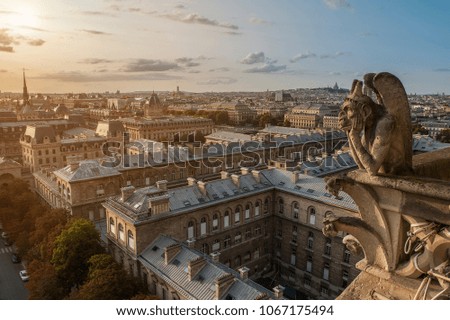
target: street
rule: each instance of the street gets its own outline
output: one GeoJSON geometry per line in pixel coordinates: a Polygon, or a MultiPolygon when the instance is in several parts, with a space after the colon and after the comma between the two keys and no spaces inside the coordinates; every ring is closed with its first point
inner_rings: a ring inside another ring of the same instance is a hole
{"type": "Polygon", "coordinates": [[[5,247],[1,241],[0,246],[0,300],[23,300],[28,298],[28,292],[19,276],[19,271],[24,269],[21,263],[14,264],[11,260],[12,250],[13,252],[13,246],[5,247]]]}

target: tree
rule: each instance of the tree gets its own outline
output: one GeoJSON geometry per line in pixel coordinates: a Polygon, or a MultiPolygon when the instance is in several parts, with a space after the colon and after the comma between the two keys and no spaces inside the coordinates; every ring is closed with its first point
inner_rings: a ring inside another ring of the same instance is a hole
{"type": "Polygon", "coordinates": [[[137,282],[120,267],[109,254],[98,254],[92,256],[89,260],[89,271],[87,280],[80,288],[78,292],[74,293],[71,297],[75,299],[92,300],[106,300],[129,299],[137,294],[141,289],[137,282]]]}
{"type": "Polygon", "coordinates": [[[215,120],[215,124],[220,125],[225,125],[229,123],[229,116],[227,111],[220,111],[216,113],[215,120]]]}
{"type": "Polygon", "coordinates": [[[415,134],[427,135],[430,132],[426,129],[421,125],[417,123],[412,125],[412,133],[415,134]]]}
{"type": "Polygon", "coordinates": [[[89,268],[88,262],[91,257],[96,254],[103,253],[104,250],[100,244],[100,239],[99,234],[92,223],[88,220],[84,219],[76,219],[69,222],[68,228],[62,231],[60,235],[56,239],[51,262],[54,266],[58,276],[64,280],[64,288],[69,292],[74,286],[78,287],[83,283],[87,276],[89,268]]]}
{"type": "Polygon", "coordinates": [[[450,143],[450,129],[443,129],[438,135],[437,133],[436,140],[437,140],[444,143],[450,143]]]}
{"type": "Polygon", "coordinates": [[[29,282],[27,284],[27,288],[30,294],[28,299],[39,299],[46,300],[63,299],[66,293],[62,285],[61,281],[58,277],[53,265],[47,262],[42,262],[35,260],[29,264],[27,269],[30,276],[29,282]]]}

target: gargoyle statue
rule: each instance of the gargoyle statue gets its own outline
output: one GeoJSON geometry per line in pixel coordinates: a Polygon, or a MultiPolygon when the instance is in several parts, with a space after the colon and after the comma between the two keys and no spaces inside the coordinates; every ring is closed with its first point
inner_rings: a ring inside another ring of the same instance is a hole
{"type": "Polygon", "coordinates": [[[378,103],[374,102],[370,96],[363,93],[363,81],[354,80],[351,91],[343,103],[339,116],[339,126],[347,132],[350,147],[355,161],[360,169],[364,169],[371,175],[382,173],[398,175],[406,175],[412,173],[412,134],[409,103],[403,85],[397,77],[387,72],[377,73],[369,73],[364,76],[365,92],[373,91],[377,97],[378,103]]]}

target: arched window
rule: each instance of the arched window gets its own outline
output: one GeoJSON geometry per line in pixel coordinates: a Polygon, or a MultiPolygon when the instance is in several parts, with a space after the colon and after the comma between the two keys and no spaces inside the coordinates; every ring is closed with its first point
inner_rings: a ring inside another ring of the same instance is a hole
{"type": "Polygon", "coordinates": [[[240,207],[238,206],[237,208],[236,206],[234,218],[234,223],[236,224],[240,222],[240,216],[241,212],[240,211],[240,207]]]}
{"type": "Polygon", "coordinates": [[[255,217],[260,215],[260,203],[258,200],[255,204],[255,211],[254,213],[255,217]]]}
{"type": "Polygon", "coordinates": [[[297,253],[295,248],[292,248],[291,252],[290,263],[291,265],[295,266],[296,264],[297,253]]]}
{"type": "Polygon", "coordinates": [[[212,230],[214,231],[218,230],[219,226],[219,219],[218,214],[214,214],[213,216],[212,225],[212,230]]]}
{"type": "Polygon", "coordinates": [[[195,235],[194,232],[194,223],[193,221],[189,221],[187,231],[187,238],[189,239],[193,239],[195,235]]]}
{"type": "Polygon", "coordinates": [[[200,235],[202,236],[206,234],[207,230],[207,222],[206,217],[202,217],[201,219],[200,226],[200,235]]]}
{"type": "Polygon", "coordinates": [[[278,201],[278,213],[280,214],[284,214],[284,202],[283,198],[280,197],[278,201]]]}
{"type": "Polygon", "coordinates": [[[224,223],[223,227],[225,228],[229,227],[230,223],[230,214],[228,210],[227,210],[224,215],[224,223]]]}
{"type": "Polygon", "coordinates": [[[245,220],[248,220],[250,217],[250,206],[248,203],[245,208],[245,220]]]}
{"type": "Polygon", "coordinates": [[[292,207],[292,216],[294,219],[298,219],[300,210],[298,202],[294,201],[296,202],[293,202],[292,207]]]}
{"type": "Polygon", "coordinates": [[[345,263],[349,263],[350,261],[350,255],[351,255],[349,250],[347,249],[345,249],[344,252],[343,260],[345,263]]]}
{"type": "Polygon", "coordinates": [[[115,235],[116,235],[116,231],[114,219],[111,217],[110,216],[109,222],[110,228],[110,232],[115,235]]]}
{"type": "Polygon", "coordinates": [[[122,224],[120,222],[118,226],[119,240],[120,240],[124,242],[125,242],[125,237],[124,228],[122,224]]]}
{"type": "Polygon", "coordinates": [[[132,249],[136,248],[135,247],[135,243],[134,236],[131,230],[129,230],[128,233],[128,247],[132,249]]]}
{"type": "Polygon", "coordinates": [[[330,267],[331,266],[327,263],[324,264],[323,273],[323,279],[325,280],[329,280],[330,267]]]}
{"type": "Polygon", "coordinates": [[[264,206],[263,211],[264,214],[268,214],[269,210],[270,200],[269,198],[266,198],[264,202],[264,206]]]}
{"type": "Polygon", "coordinates": [[[314,225],[315,225],[316,219],[316,211],[314,207],[309,207],[308,210],[308,220],[309,224],[314,225]]]}

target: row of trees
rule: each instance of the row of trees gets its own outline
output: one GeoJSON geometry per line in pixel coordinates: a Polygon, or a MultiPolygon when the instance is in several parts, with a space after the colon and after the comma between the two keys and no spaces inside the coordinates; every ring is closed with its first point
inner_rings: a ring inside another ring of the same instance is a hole
{"type": "Polygon", "coordinates": [[[134,297],[148,298],[144,293],[144,287],[135,279],[126,273],[104,249],[101,244],[99,234],[92,222],[85,219],[69,217],[64,209],[50,209],[42,204],[37,197],[22,180],[14,180],[0,187],[0,219],[3,223],[3,227],[8,233],[15,244],[17,251],[27,263],[27,267],[30,279],[27,285],[30,293],[30,299],[130,299],[134,297]]]}

